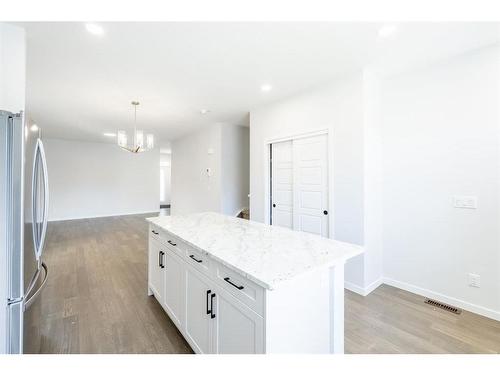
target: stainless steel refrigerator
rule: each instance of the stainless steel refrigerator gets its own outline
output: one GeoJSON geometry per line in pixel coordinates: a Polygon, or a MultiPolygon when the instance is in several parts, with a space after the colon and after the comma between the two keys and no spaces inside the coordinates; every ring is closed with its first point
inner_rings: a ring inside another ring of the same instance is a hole
{"type": "Polygon", "coordinates": [[[23,353],[23,341],[36,339],[36,332],[29,336],[24,328],[32,323],[29,321],[37,318],[33,315],[40,312],[39,304],[41,291],[47,281],[48,269],[42,258],[47,230],[48,209],[49,197],[47,167],[40,129],[26,129],[22,113],[16,114],[0,110],[0,255],[3,259],[4,274],[0,284],[3,291],[0,306],[3,310],[0,316],[0,353],[23,353]]]}

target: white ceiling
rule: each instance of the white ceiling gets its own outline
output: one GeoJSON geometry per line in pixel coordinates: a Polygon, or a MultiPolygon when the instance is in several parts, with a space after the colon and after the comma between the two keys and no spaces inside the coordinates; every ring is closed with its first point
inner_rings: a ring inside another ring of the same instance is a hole
{"type": "Polygon", "coordinates": [[[328,81],[339,75],[374,64],[384,73],[406,69],[499,41],[498,25],[490,23],[422,23],[399,24],[397,32],[385,39],[376,38],[381,23],[100,23],[106,33],[100,37],[87,32],[83,23],[45,23],[21,23],[27,29],[27,115],[44,128],[44,136],[94,141],[115,142],[102,134],[123,128],[131,129],[133,125],[133,109],[130,103],[134,98],[141,102],[138,112],[139,127],[155,134],[161,141],[172,140],[202,126],[219,122],[241,125],[247,124],[250,109],[328,81]],[[270,92],[260,92],[260,85],[268,83],[274,87],[270,92]],[[202,107],[210,110],[210,114],[200,115],[202,107]]]}

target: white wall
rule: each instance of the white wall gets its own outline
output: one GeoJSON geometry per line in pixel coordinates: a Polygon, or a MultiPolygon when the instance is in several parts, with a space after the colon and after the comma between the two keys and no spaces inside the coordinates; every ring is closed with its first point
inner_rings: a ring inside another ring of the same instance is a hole
{"type": "Polygon", "coordinates": [[[26,80],[25,76],[26,66],[26,56],[25,33],[24,29],[16,26],[0,23],[0,110],[4,110],[16,113],[25,109],[25,90],[26,80]]]}
{"type": "Polygon", "coordinates": [[[171,211],[172,215],[209,211],[219,212],[229,215],[235,215],[238,209],[248,206],[248,175],[249,171],[248,158],[248,128],[230,125],[215,124],[172,142],[172,177],[171,211]],[[210,169],[210,177],[206,172],[210,169]]]}
{"type": "MultiPolygon", "coordinates": [[[[160,172],[163,170],[163,199],[160,199],[160,204],[165,205],[170,205],[171,201],[171,154],[160,153],[160,172]]],[[[162,174],[160,173],[160,179],[162,178],[162,174]]],[[[162,196],[160,193],[160,197],[162,196]]],[[[160,187],[161,190],[161,184],[160,187]]]]}
{"type": "Polygon", "coordinates": [[[223,143],[221,161],[221,184],[222,192],[221,196],[222,212],[232,216],[236,215],[244,208],[249,208],[249,200],[248,195],[250,191],[249,186],[249,128],[241,126],[222,125],[222,137],[221,139],[223,143]]]}
{"type": "Polygon", "coordinates": [[[385,276],[398,286],[449,301],[466,308],[488,314],[500,320],[500,274],[499,211],[500,207],[499,112],[500,61],[498,47],[485,49],[454,58],[438,65],[385,80],[382,87],[383,190],[384,227],[383,236],[385,276]],[[478,197],[478,210],[453,208],[452,195],[472,195],[478,197]],[[469,272],[481,275],[481,288],[469,288],[467,276],[469,272]]]}
{"type": "MultiPolygon", "coordinates": [[[[250,214],[252,220],[264,222],[265,216],[265,169],[266,156],[265,141],[323,129],[328,129],[332,134],[333,146],[328,149],[334,165],[333,188],[329,191],[334,200],[334,211],[332,216],[335,227],[334,237],[339,240],[364,245],[364,213],[363,180],[364,176],[363,105],[363,76],[361,72],[330,84],[251,111],[250,116],[250,214]]],[[[362,256],[349,262],[346,269],[346,279],[357,284],[363,284],[362,256]]]]}
{"type": "Polygon", "coordinates": [[[50,195],[49,220],[60,220],[150,212],[157,212],[159,208],[159,150],[154,150],[138,154],[133,154],[119,148],[114,144],[82,142],[53,139],[44,139],[44,143],[47,161],[50,195]]]}
{"type": "Polygon", "coordinates": [[[171,214],[174,215],[208,211],[221,212],[221,190],[220,186],[221,180],[221,125],[213,125],[193,133],[172,142],[171,208],[171,214]],[[211,169],[211,176],[207,175],[206,168],[211,169]],[[210,155],[208,150],[213,151],[210,155]]]}

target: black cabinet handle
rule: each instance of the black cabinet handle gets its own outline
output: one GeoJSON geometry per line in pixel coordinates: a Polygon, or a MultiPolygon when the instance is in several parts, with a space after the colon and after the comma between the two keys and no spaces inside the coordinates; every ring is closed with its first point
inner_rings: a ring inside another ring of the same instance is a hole
{"type": "Polygon", "coordinates": [[[164,263],[163,265],[163,261],[165,253],[162,251],[160,251],[159,254],[159,258],[158,263],[159,261],[159,267],[161,268],[165,268],[164,263]]]}
{"type": "Polygon", "coordinates": [[[271,205],[275,208],[276,206],[276,204],[271,205]]]}
{"type": "Polygon", "coordinates": [[[170,240],[167,241],[170,245],[175,246],[176,246],[176,243],[174,243],[170,240]]]}
{"type": "Polygon", "coordinates": [[[198,263],[202,263],[202,260],[196,259],[194,255],[190,255],[189,257],[198,263]]]}
{"type": "Polygon", "coordinates": [[[152,231],[153,234],[158,235],[159,233],[153,230],[152,231]]]}
{"type": "Polygon", "coordinates": [[[324,210],[323,213],[324,215],[328,215],[328,211],[326,210],[324,210]]]}
{"type": "Polygon", "coordinates": [[[239,286],[230,281],[230,278],[229,277],[225,277],[224,280],[225,281],[233,286],[239,290],[245,289],[244,288],[244,286],[239,286]]]}
{"type": "Polygon", "coordinates": [[[211,293],[211,290],[207,290],[206,299],[206,311],[207,315],[211,314],[212,312],[211,308],[209,308],[209,297],[211,293]]]}
{"type": "Polygon", "coordinates": [[[214,292],[212,295],[211,293],[211,298],[210,315],[211,319],[214,319],[216,316],[214,312],[213,303],[214,299],[216,295],[214,292]]]}

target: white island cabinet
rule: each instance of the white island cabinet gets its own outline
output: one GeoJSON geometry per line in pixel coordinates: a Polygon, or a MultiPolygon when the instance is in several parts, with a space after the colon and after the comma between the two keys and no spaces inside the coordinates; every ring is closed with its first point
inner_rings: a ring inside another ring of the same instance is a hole
{"type": "Polygon", "coordinates": [[[364,252],[361,247],[324,238],[314,235],[213,213],[198,214],[149,218],[149,250],[148,293],[156,298],[196,353],[343,353],[344,329],[344,265],[346,260],[364,252]]]}

